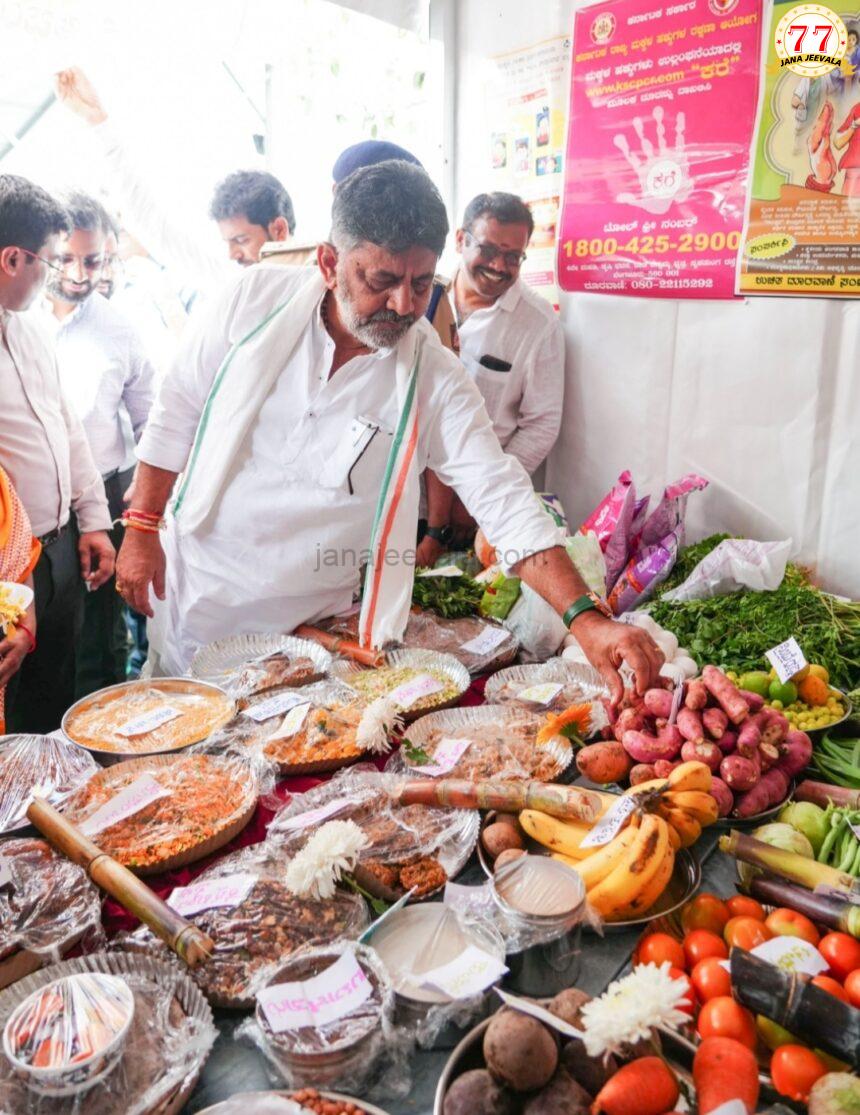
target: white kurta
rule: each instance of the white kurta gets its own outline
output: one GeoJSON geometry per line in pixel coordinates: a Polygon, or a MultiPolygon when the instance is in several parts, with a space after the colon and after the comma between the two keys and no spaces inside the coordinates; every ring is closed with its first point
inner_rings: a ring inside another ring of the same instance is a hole
{"type": "MultiPolygon", "coordinates": [[[[198,646],[230,634],[288,630],[349,607],[359,583],[359,569],[366,559],[374,513],[398,413],[394,385],[395,355],[392,350],[354,358],[329,377],[334,348],[316,309],[242,442],[213,511],[192,531],[179,534],[173,522],[166,533],[167,581],[165,606],[159,606],[151,640],[166,672],[183,672],[198,646]]],[[[560,544],[559,531],[535,502],[529,480],[518,461],[502,452],[479,394],[457,359],[441,347],[430,326],[422,320],[414,327],[427,332],[418,383],[419,435],[417,455],[420,468],[431,467],[453,488],[511,564],[525,554],[560,544]]],[[[257,266],[217,304],[185,346],[164,383],[137,452],[141,460],[158,467],[180,472],[185,466],[211,385],[230,347],[249,332],[297,286],[308,281],[307,273],[257,266]]]]}

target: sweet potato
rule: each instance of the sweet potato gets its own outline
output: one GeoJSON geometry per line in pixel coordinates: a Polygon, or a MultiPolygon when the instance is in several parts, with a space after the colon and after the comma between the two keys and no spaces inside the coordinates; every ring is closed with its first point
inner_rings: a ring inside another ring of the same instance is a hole
{"type": "Polygon", "coordinates": [[[762,734],[762,741],[779,745],[786,738],[790,726],[788,720],[776,709],[766,708],[759,714],[763,721],[762,734]]]}
{"type": "Polygon", "coordinates": [[[633,766],[629,775],[629,782],[631,786],[635,786],[643,782],[650,781],[657,777],[655,767],[650,764],[640,763],[633,766]]]}
{"type": "Polygon", "coordinates": [[[673,759],[679,753],[682,741],[676,729],[665,728],[659,738],[642,731],[626,731],[623,740],[623,746],[627,753],[636,763],[652,763],[659,759],[673,759]]]}
{"type": "Polygon", "coordinates": [[[587,745],[579,750],[576,757],[576,763],[580,773],[595,783],[605,784],[623,781],[627,778],[633,764],[624,746],[619,741],[606,741],[587,745]]]}
{"type": "Polygon", "coordinates": [[[764,706],[765,701],[763,695],[742,689],[738,691],[748,705],[751,713],[755,713],[761,710],[764,706]]]}
{"type": "Polygon", "coordinates": [[[697,712],[688,708],[683,708],[679,711],[676,723],[679,730],[684,739],[695,742],[704,740],[704,730],[701,715],[697,712]]]}
{"type": "Polygon", "coordinates": [[[787,796],[789,785],[789,779],[781,771],[774,769],[762,775],[756,785],[751,789],[737,796],[733,813],[740,818],[748,818],[763,812],[769,808],[780,803],[787,796]]]}
{"type": "Polygon", "coordinates": [[[664,779],[668,777],[672,770],[680,764],[680,760],[663,760],[661,759],[654,762],[654,770],[656,778],[664,779]]]}
{"type": "Polygon", "coordinates": [[[728,718],[722,710],[717,708],[706,708],[702,714],[702,722],[705,730],[710,737],[715,740],[719,740],[727,730],[728,726],[728,718]]]}
{"type": "Polygon", "coordinates": [[[709,741],[696,741],[686,740],[682,746],[681,757],[683,761],[693,761],[705,763],[713,772],[717,771],[724,755],[716,743],[709,741]]]}
{"type": "Polygon", "coordinates": [[[643,699],[646,710],[654,717],[668,718],[670,716],[673,702],[673,694],[669,690],[663,689],[653,688],[646,691],[643,699]]]}
{"type": "Polygon", "coordinates": [[[646,714],[644,709],[626,708],[621,711],[612,727],[612,733],[616,741],[621,742],[625,731],[631,730],[640,731],[646,729],[646,714]]]}
{"type": "Polygon", "coordinates": [[[733,724],[740,724],[749,715],[750,707],[741,695],[739,690],[726,676],[721,670],[712,665],[708,665],[703,668],[702,678],[708,691],[714,698],[733,724]]]}
{"type": "Polygon", "coordinates": [[[802,772],[809,763],[812,757],[813,747],[810,737],[805,732],[798,730],[790,730],[780,747],[781,756],[776,765],[790,780],[802,772]]]}
{"type": "Polygon", "coordinates": [[[752,759],[737,755],[725,756],[720,765],[720,776],[730,789],[734,792],[742,792],[750,790],[758,783],[760,776],[759,765],[752,759]]]}
{"type": "Polygon", "coordinates": [[[763,712],[750,717],[741,725],[737,739],[737,752],[745,758],[752,758],[756,752],[762,740],[762,727],[765,723],[763,712]]]}
{"type": "Polygon", "coordinates": [[[732,754],[736,749],[738,732],[727,730],[716,742],[723,754],[732,754]]]}
{"type": "Polygon", "coordinates": [[[684,703],[685,707],[695,711],[699,711],[705,708],[708,702],[708,693],[703,680],[700,678],[695,678],[688,682],[684,703]]]}
{"type": "Polygon", "coordinates": [[[717,802],[720,817],[728,816],[734,805],[734,795],[725,782],[720,778],[715,776],[712,780],[711,787],[709,791],[711,795],[717,802]]]}

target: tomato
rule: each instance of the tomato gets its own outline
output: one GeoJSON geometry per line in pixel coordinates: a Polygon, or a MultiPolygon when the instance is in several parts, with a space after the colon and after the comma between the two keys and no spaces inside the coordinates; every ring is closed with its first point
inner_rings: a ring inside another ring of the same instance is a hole
{"type": "Polygon", "coordinates": [[[704,1002],[717,997],[727,997],[731,995],[731,980],[730,973],[722,965],[719,957],[708,957],[698,962],[692,970],[691,975],[691,981],[694,989],[700,1001],[704,1002]]]}
{"type": "Polygon", "coordinates": [[[690,980],[684,971],[672,966],[669,970],[669,975],[674,979],[682,982],[686,985],[688,993],[685,997],[678,1005],[678,1009],[689,1015],[691,1018],[694,1017],[696,1008],[696,998],[694,990],[690,980]]]}
{"type": "Polygon", "coordinates": [[[669,934],[663,933],[654,933],[644,937],[637,948],[637,962],[641,964],[653,963],[659,966],[668,961],[671,966],[684,970],[686,966],[684,950],[681,943],[669,934]]]}
{"type": "Polygon", "coordinates": [[[688,966],[690,970],[700,961],[709,957],[715,957],[723,959],[728,958],[728,949],[724,941],[716,934],[704,929],[695,929],[685,935],[683,946],[688,966]]]}
{"type": "Polygon", "coordinates": [[[704,1003],[700,1011],[697,1026],[700,1037],[718,1036],[731,1038],[745,1045],[751,1049],[755,1049],[757,1042],[757,1035],[754,1016],[729,996],[718,996],[704,1003]]]}
{"type": "Polygon", "coordinates": [[[771,1057],[770,1072],[776,1092],[793,1100],[805,1103],[815,1082],[827,1072],[827,1068],[819,1057],[811,1050],[803,1046],[788,1044],[779,1047],[771,1057]]]}
{"type": "Polygon", "coordinates": [[[860,968],[853,970],[845,979],[844,984],[846,993],[848,994],[849,1000],[853,1006],[860,1008],[860,968]]]}
{"type": "Polygon", "coordinates": [[[732,917],[727,924],[724,931],[725,942],[731,947],[738,947],[749,951],[763,942],[772,938],[773,934],[763,921],[750,916],[743,915],[732,917]]]}
{"type": "Polygon", "coordinates": [[[820,936],[811,920],[803,915],[787,908],[778,908],[769,914],[764,924],[777,936],[788,936],[797,937],[806,941],[814,946],[818,945],[820,936]]]}
{"type": "Polygon", "coordinates": [[[824,975],[819,975],[811,980],[811,983],[846,1003],[850,1003],[850,999],[848,994],[841,984],[831,977],[824,975]]]}
{"type": "Polygon", "coordinates": [[[698,929],[708,930],[715,934],[721,934],[724,927],[730,916],[725,904],[715,895],[708,893],[701,893],[684,906],[681,913],[681,919],[682,927],[685,933],[698,929]]]}
{"type": "Polygon", "coordinates": [[[832,932],[826,934],[821,940],[818,945],[819,950],[826,960],[833,975],[839,980],[843,980],[855,969],[860,968],[860,941],[843,932],[832,932]]]}
{"type": "Polygon", "coordinates": [[[764,921],[766,916],[764,909],[760,903],[753,899],[744,895],[735,895],[728,899],[725,904],[731,918],[742,916],[755,918],[756,920],[764,921]]]}

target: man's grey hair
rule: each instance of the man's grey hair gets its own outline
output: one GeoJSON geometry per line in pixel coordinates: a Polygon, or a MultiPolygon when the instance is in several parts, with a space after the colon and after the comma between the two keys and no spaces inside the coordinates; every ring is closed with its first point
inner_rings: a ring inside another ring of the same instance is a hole
{"type": "Polygon", "coordinates": [[[424,169],[403,160],[389,160],[375,165],[363,167],[353,172],[337,186],[333,200],[331,241],[339,251],[349,251],[362,243],[373,243],[397,255],[414,247],[427,247],[438,257],[442,254],[449,228],[445,207],[438,190],[424,169]]]}
{"type": "Polygon", "coordinates": [[[100,231],[106,235],[115,230],[111,218],[102,204],[90,195],[78,190],[73,190],[62,196],[61,201],[68,214],[71,230],[94,231],[100,231]]]}

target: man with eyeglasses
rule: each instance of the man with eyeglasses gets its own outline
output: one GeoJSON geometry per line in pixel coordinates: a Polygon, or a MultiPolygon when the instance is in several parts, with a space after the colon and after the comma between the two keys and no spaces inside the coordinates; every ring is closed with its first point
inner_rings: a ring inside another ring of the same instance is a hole
{"type": "MultiPolygon", "coordinates": [[[[155,396],[155,371],[131,322],[95,290],[102,276],[108,234],[113,230],[109,216],[100,202],[82,192],[72,192],[64,198],[71,228],[60,236],[58,261],[62,270],[49,278],[48,295],[56,324],[57,361],[63,387],[80,419],[104,484],[112,520],[117,521],[124,508],[123,498],[134,476],[133,445],[141,436],[155,396]]],[[[82,697],[98,689],[126,680],[129,641],[123,606],[112,579],[86,596],[84,623],[77,655],[77,697],[82,697]]],[[[115,548],[122,542],[122,527],[116,526],[111,536],[115,548]]]]}
{"type": "MultiPolygon", "coordinates": [[[[505,452],[519,460],[528,474],[534,473],[553,447],[560,428],[564,378],[564,349],[561,325],[552,307],[520,280],[520,271],[534,226],[531,212],[520,198],[510,193],[478,194],[466,207],[462,227],[456,233],[456,246],[462,260],[454,278],[453,293],[460,339],[460,357],[481,393],[496,434],[505,452]]],[[[446,548],[470,543],[476,527],[473,520],[457,497],[431,474],[427,474],[427,529],[418,551],[418,562],[431,565],[446,548]]]]}
{"type": "Polygon", "coordinates": [[[41,188],[18,175],[0,175],[0,416],[0,463],[12,480],[43,548],[33,573],[38,641],[7,688],[7,732],[45,733],[56,729],[75,695],[76,644],[82,620],[83,601],[82,580],[95,589],[113,576],[115,551],[108,536],[110,518],[102,482],[81,425],[61,387],[53,346],[40,316],[24,313],[38,297],[48,274],[59,272],[57,237],[69,227],[65,210],[41,188]]]}

